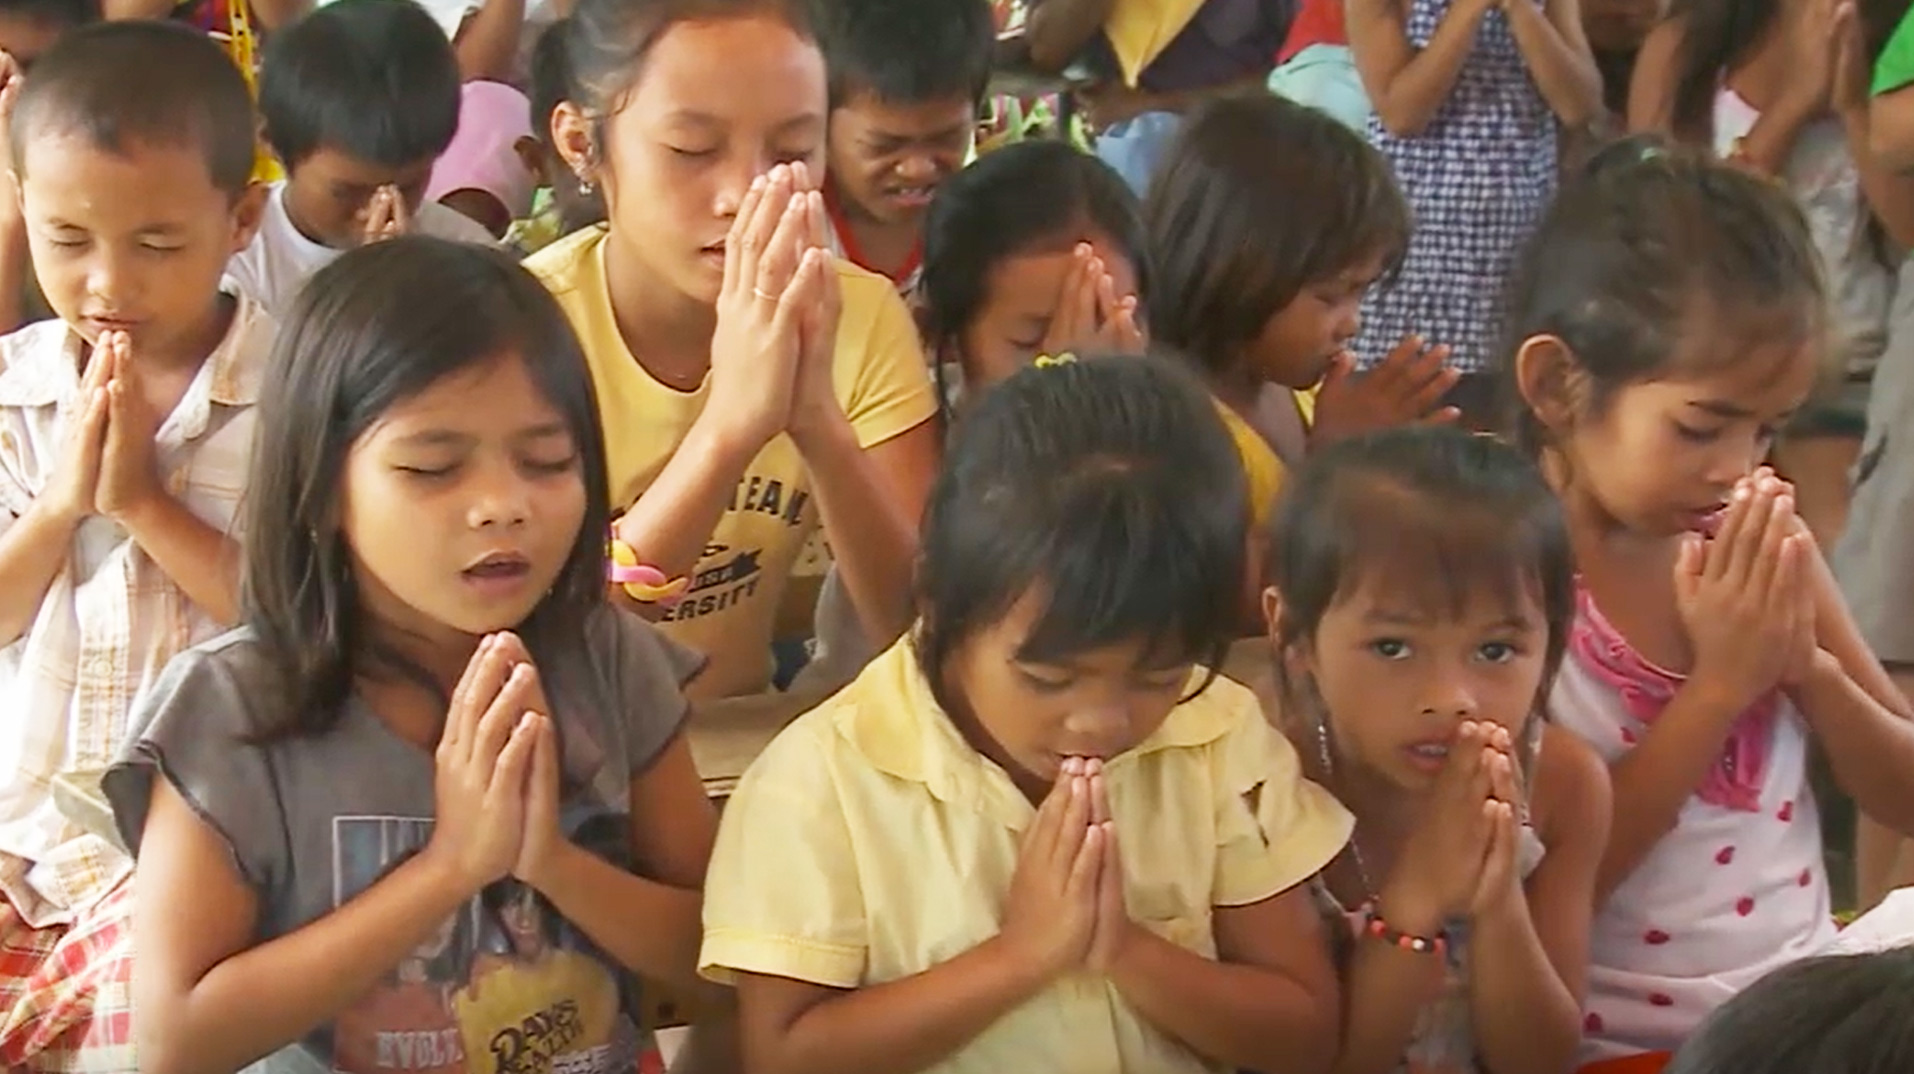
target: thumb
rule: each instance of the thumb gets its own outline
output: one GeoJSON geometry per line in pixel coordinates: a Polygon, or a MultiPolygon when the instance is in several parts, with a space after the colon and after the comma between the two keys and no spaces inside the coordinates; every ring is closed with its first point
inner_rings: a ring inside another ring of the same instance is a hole
{"type": "Polygon", "coordinates": [[[533,769],[530,778],[530,791],[534,801],[555,803],[559,796],[561,767],[560,762],[560,749],[555,724],[549,714],[541,714],[539,736],[536,747],[533,769]]]}
{"type": "Polygon", "coordinates": [[[1323,379],[1321,391],[1325,393],[1332,389],[1341,387],[1354,375],[1355,359],[1351,352],[1344,350],[1337,353],[1332,359],[1323,379]]]}
{"type": "Polygon", "coordinates": [[[1684,598],[1692,597],[1700,582],[1704,564],[1704,545],[1700,535],[1691,533],[1683,536],[1679,547],[1674,569],[1674,582],[1677,595],[1684,598]]]}

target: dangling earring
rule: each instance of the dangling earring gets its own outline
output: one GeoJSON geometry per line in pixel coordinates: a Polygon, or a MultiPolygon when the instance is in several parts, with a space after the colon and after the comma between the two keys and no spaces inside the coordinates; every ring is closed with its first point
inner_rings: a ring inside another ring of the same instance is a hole
{"type": "Polygon", "coordinates": [[[578,191],[580,195],[588,197],[592,195],[594,191],[594,185],[591,180],[582,174],[577,176],[578,191]]]}

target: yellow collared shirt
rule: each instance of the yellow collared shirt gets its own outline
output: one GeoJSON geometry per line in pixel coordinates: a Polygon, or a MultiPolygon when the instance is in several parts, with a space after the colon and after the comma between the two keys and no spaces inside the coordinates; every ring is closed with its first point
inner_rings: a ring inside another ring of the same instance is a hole
{"type": "MultiPolygon", "coordinates": [[[[845,989],[894,981],[945,962],[997,935],[1022,836],[1035,811],[1002,769],[972,749],[936,704],[908,639],[874,661],[851,686],[783,731],[747,772],[725,811],[707,882],[701,973],[725,983],[741,972],[780,976],[845,989]]],[[[1347,842],[1353,821],[1326,791],[1302,778],[1294,750],[1265,721],[1253,693],[1220,677],[1198,697],[1178,707],[1155,734],[1105,767],[1111,808],[1123,854],[1127,905],[1137,922],[1195,953],[1215,958],[1211,909],[1262,902],[1317,874],[1347,842]]],[[[1065,978],[1008,1015],[927,1074],[1221,1071],[1142,1019],[1106,979],[1086,974],[1065,978]]]]}

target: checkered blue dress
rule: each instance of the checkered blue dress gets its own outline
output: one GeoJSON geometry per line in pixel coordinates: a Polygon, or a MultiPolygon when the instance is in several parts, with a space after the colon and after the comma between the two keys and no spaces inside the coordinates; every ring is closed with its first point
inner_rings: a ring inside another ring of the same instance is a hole
{"type": "MultiPolygon", "coordinates": [[[[1513,259],[1553,195],[1558,175],[1558,124],[1531,79],[1504,13],[1491,9],[1480,22],[1473,50],[1447,99],[1422,133],[1404,138],[1387,132],[1373,115],[1368,121],[1367,136],[1389,161],[1414,213],[1415,230],[1403,268],[1393,284],[1375,287],[1366,301],[1356,352],[1365,365],[1380,361],[1404,336],[1414,333],[1452,348],[1451,367],[1468,374],[1492,370],[1501,326],[1502,289],[1513,259]]],[[[1416,48],[1425,47],[1454,0],[1411,0],[1406,36],[1416,48]]]]}

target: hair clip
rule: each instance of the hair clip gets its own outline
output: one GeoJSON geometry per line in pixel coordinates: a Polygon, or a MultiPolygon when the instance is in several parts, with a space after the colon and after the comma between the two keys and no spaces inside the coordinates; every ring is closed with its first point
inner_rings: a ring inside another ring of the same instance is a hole
{"type": "Polygon", "coordinates": [[[1078,361],[1073,353],[1065,352],[1054,356],[1050,355],[1040,355],[1034,359],[1033,365],[1037,368],[1047,368],[1072,364],[1078,361]]]}
{"type": "Polygon", "coordinates": [[[657,567],[640,562],[636,551],[628,544],[614,536],[609,542],[608,549],[611,562],[608,569],[608,581],[620,585],[631,598],[640,603],[669,608],[681,602],[689,589],[689,578],[684,576],[672,579],[657,567]]]}

